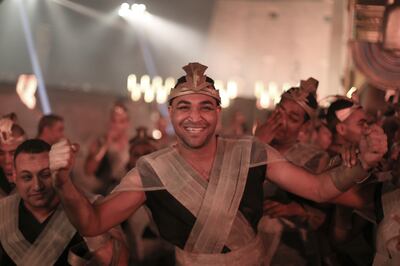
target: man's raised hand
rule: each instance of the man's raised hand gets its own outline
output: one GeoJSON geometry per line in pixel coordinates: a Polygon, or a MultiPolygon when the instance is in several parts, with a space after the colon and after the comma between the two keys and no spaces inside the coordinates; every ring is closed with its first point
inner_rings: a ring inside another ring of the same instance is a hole
{"type": "Polygon", "coordinates": [[[377,125],[371,125],[368,129],[364,134],[361,139],[359,146],[360,150],[360,154],[359,158],[364,168],[367,169],[376,166],[382,158],[387,151],[388,147],[387,146],[387,137],[382,128],[377,125]]]}
{"type": "Polygon", "coordinates": [[[58,142],[52,146],[49,154],[50,168],[53,178],[53,184],[57,187],[62,186],[66,182],[69,177],[74,161],[75,157],[75,153],[79,150],[79,145],[75,144],[71,144],[67,139],[63,139],[58,142]]]}

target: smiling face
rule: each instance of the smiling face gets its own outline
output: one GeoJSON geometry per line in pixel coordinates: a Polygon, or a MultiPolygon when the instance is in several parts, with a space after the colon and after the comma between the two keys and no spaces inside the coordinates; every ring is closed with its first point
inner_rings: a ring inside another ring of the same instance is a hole
{"type": "Polygon", "coordinates": [[[173,99],[169,109],[170,118],[179,142],[188,148],[194,149],[198,149],[206,146],[215,135],[216,127],[219,119],[221,108],[217,104],[216,100],[209,96],[201,94],[190,94],[188,95],[180,96],[173,99]]]}
{"type": "Polygon", "coordinates": [[[36,209],[49,208],[55,200],[56,196],[55,190],[53,188],[51,174],[49,167],[49,152],[34,153],[34,154],[22,152],[23,153],[18,154],[15,161],[16,177],[16,182],[15,182],[17,190],[25,205],[29,209],[36,209]]]}

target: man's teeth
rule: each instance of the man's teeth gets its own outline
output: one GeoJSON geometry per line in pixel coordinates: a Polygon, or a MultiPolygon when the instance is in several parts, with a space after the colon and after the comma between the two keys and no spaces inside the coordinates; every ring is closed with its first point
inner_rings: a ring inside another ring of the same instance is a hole
{"type": "Polygon", "coordinates": [[[186,129],[187,131],[195,133],[200,132],[204,129],[203,128],[199,128],[187,127],[186,129]]]}

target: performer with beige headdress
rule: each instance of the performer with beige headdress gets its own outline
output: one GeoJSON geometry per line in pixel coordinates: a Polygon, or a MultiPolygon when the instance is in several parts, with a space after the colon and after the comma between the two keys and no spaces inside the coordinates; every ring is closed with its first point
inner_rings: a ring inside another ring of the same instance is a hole
{"type": "Polygon", "coordinates": [[[180,78],[169,96],[169,113],[177,138],[177,144],[142,157],[134,168],[123,178],[121,182],[102,203],[92,205],[74,185],[69,177],[74,155],[73,147],[65,140],[53,145],[50,155],[51,168],[54,173],[54,183],[69,218],[83,235],[97,235],[125,220],[139,207],[145,202],[150,209],[162,237],[175,246],[177,265],[262,265],[263,247],[257,232],[257,224],[262,214],[262,204],[263,198],[262,185],[266,177],[288,191],[319,202],[328,200],[338,195],[366,176],[366,170],[381,158],[386,150],[386,136],[380,131],[375,131],[364,137],[369,140],[361,149],[358,163],[352,167],[342,165],[328,173],[315,176],[288,162],[276,151],[268,145],[263,144],[250,137],[235,139],[227,139],[217,136],[215,131],[221,112],[219,92],[215,88],[212,79],[203,74],[207,67],[198,63],[191,63],[184,67],[186,76],[180,78]]]}
{"type": "Polygon", "coordinates": [[[19,144],[23,142],[26,138],[25,132],[15,121],[15,114],[10,114],[0,119],[0,198],[9,195],[13,190],[14,186],[15,172],[13,160],[13,156],[16,149],[19,144]]]}

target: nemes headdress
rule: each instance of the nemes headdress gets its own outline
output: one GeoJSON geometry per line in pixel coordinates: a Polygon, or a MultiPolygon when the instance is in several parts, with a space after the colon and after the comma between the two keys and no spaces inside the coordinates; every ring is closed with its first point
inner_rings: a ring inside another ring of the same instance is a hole
{"type": "Polygon", "coordinates": [[[208,67],[197,62],[195,63],[190,63],[182,68],[186,71],[186,75],[183,82],[178,82],[176,86],[172,89],[170,94],[168,98],[168,102],[175,98],[179,96],[187,95],[192,94],[201,94],[210,96],[216,99],[219,103],[221,100],[218,90],[216,90],[211,79],[207,80],[207,76],[204,73],[208,67]]]}
{"type": "Polygon", "coordinates": [[[318,80],[315,79],[311,77],[306,80],[301,80],[300,85],[300,87],[295,87],[290,89],[282,94],[282,98],[290,99],[294,101],[300,105],[311,118],[315,117],[317,114],[317,109],[313,108],[309,105],[309,100],[308,98],[311,93],[315,99],[316,97],[316,93],[318,86],[318,80]]]}

